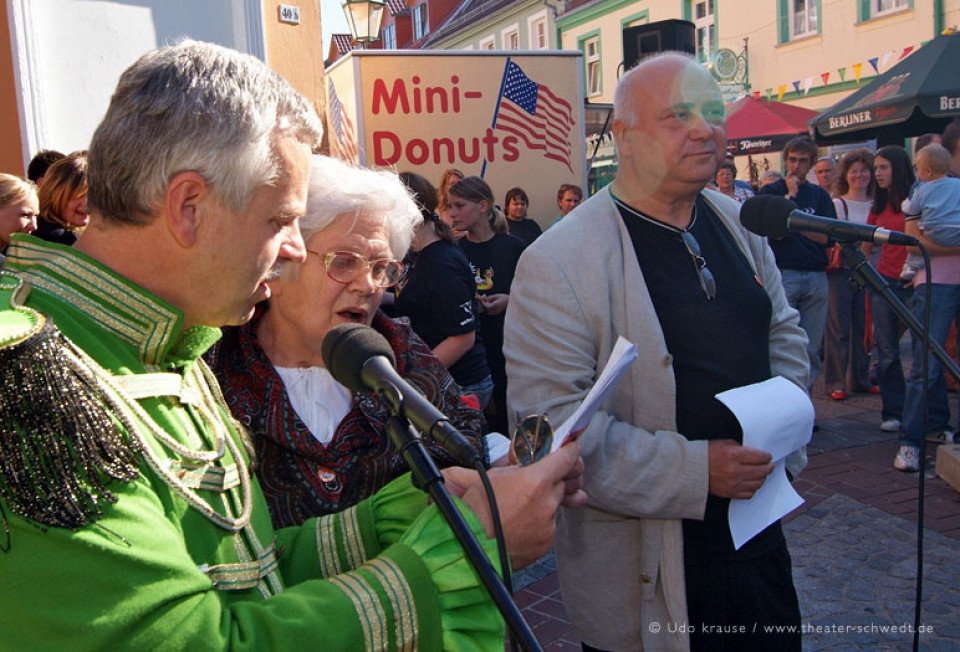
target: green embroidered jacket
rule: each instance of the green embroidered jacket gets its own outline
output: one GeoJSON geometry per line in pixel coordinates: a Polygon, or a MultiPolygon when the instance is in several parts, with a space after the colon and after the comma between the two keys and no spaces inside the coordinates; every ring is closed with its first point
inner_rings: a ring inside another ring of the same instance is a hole
{"type": "MultiPolygon", "coordinates": [[[[30,284],[25,305],[48,316],[65,336],[120,382],[126,396],[136,396],[145,413],[178,445],[192,451],[217,450],[215,422],[226,423],[231,443],[217,460],[201,461],[179,453],[149,430],[144,418],[134,420],[147,448],[139,456],[139,477],[133,482],[111,481],[107,488],[117,497],[96,520],[75,530],[59,527],[41,528],[20,517],[0,500],[9,529],[9,551],[0,553],[0,647],[11,649],[274,649],[371,650],[504,649],[504,623],[437,511],[404,475],[363,503],[336,515],[308,521],[303,526],[274,531],[255,479],[251,477],[238,435],[215,385],[211,386],[199,357],[219,336],[219,329],[197,327],[182,331],[182,315],[170,305],[76,251],[27,236],[13,236],[0,286],[0,330],[14,321],[9,288],[18,278],[30,284]],[[184,495],[220,514],[228,525],[216,524],[184,495]],[[252,502],[249,521],[234,532],[228,523],[240,520],[247,502],[252,502]]],[[[490,558],[496,559],[495,546],[471,511],[460,506],[490,558]]],[[[0,433],[10,451],[12,438],[31,436],[18,427],[0,433]]]]}

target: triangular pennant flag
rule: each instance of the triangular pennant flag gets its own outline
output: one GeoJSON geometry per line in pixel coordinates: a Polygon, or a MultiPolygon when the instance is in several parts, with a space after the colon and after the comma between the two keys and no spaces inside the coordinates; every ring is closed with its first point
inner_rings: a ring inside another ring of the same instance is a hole
{"type": "Polygon", "coordinates": [[[877,75],[879,72],[878,65],[878,61],[879,61],[878,57],[874,57],[868,60],[869,64],[870,63],[874,70],[877,75]]]}
{"type": "Polygon", "coordinates": [[[888,62],[892,56],[893,55],[893,51],[889,51],[884,54],[881,61],[881,66],[885,68],[886,68],[888,62]]]}
{"type": "Polygon", "coordinates": [[[862,69],[862,63],[855,63],[852,67],[855,74],[855,78],[857,83],[861,82],[860,81],[862,69]]]}
{"type": "Polygon", "coordinates": [[[804,95],[807,95],[813,83],[813,77],[811,76],[812,77],[807,77],[804,81],[804,95]]]}
{"type": "Polygon", "coordinates": [[[913,52],[914,48],[914,46],[909,46],[905,48],[904,49],[899,59],[901,60],[913,52]]]}
{"type": "Polygon", "coordinates": [[[785,92],[787,88],[786,84],[781,84],[778,88],[778,94],[777,101],[781,101],[785,92]]]}
{"type": "Polygon", "coordinates": [[[772,101],[772,97],[773,89],[771,88],[767,88],[766,91],[766,99],[768,103],[772,101]]]}
{"type": "Polygon", "coordinates": [[[759,90],[753,92],[753,94],[755,99],[759,100],[761,94],[759,90]]]}
{"type": "Polygon", "coordinates": [[[792,82],[795,91],[799,96],[800,90],[800,80],[797,80],[792,82]]]}
{"type": "Polygon", "coordinates": [[[838,68],[838,73],[842,84],[845,81],[846,67],[844,67],[839,69],[838,68]]]}
{"type": "Polygon", "coordinates": [[[824,86],[827,86],[829,82],[830,72],[825,72],[821,74],[821,78],[824,86]]]}

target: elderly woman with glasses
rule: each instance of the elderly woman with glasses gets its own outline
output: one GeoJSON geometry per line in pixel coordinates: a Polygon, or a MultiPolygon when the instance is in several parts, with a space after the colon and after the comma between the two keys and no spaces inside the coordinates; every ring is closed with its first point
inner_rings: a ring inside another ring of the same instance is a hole
{"type": "MultiPolygon", "coordinates": [[[[327,331],[340,324],[357,323],[369,325],[386,337],[396,357],[398,373],[425,395],[484,455],[480,412],[461,399],[461,391],[442,364],[405,321],[392,320],[378,310],[384,290],[397,282],[415,228],[421,221],[421,213],[395,174],[354,168],[332,158],[317,156],[313,161],[306,216],[299,221],[307,252],[303,264],[287,264],[269,284],[270,298],[249,323],[229,330],[208,358],[234,416],[250,430],[256,455],[257,473],[276,527],[299,524],[309,517],[335,512],[357,503],[409,469],[390,442],[384,427],[391,413],[373,393],[353,393],[336,381],[325,368],[320,349],[327,331]]],[[[438,445],[426,441],[439,467],[455,463],[438,445]]]]}

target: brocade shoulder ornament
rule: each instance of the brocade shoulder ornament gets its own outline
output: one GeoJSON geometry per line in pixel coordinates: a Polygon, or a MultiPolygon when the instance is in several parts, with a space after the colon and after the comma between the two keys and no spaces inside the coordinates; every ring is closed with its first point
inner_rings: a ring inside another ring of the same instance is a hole
{"type": "MultiPolygon", "coordinates": [[[[66,338],[46,316],[24,305],[30,288],[20,276],[4,270],[0,274],[0,500],[18,516],[40,527],[81,528],[102,516],[103,504],[117,501],[108,488],[111,481],[132,482],[139,476],[139,444],[122,432],[111,408],[119,398],[96,371],[96,364],[66,338]]],[[[6,530],[6,517],[0,504],[0,517],[6,530]]],[[[0,548],[9,549],[9,533],[0,548]]]]}

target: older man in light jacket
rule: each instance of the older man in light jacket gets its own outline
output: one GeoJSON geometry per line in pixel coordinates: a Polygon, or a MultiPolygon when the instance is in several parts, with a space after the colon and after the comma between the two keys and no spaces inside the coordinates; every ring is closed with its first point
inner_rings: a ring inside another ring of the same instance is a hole
{"type": "Polygon", "coordinates": [[[613,129],[620,165],[616,179],[530,246],[521,258],[506,319],[505,343],[512,415],[544,411],[558,424],[577,408],[608,360],[618,335],[638,344],[639,358],[580,438],[586,467],[584,481],[590,498],[588,508],[561,512],[556,547],[565,606],[586,650],[707,649],[720,646],[799,649],[799,611],[790,573],[790,560],[778,522],[737,551],[733,547],[725,517],[729,498],[750,498],[773,468],[768,452],[741,446],[739,424],[714,397],[717,392],[780,375],[804,388],[808,371],[804,338],[796,312],[787,305],[774,258],[765,240],[745,231],[739,224],[737,202],[705,187],[724,155],[726,141],[723,100],[709,73],[696,61],[676,52],[647,59],[624,76],[616,91],[613,129]],[[756,623],[797,625],[797,633],[771,638],[749,632],[756,623]],[[746,635],[729,632],[746,625],[746,635]]]}

